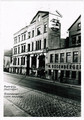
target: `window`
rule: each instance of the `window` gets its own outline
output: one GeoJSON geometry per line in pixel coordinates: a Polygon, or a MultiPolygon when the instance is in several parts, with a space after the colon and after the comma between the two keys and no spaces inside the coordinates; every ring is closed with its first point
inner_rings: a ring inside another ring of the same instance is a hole
{"type": "Polygon", "coordinates": [[[37,49],[38,44],[37,46],[37,40],[36,43],[36,51],[38,48],[37,49]]]}
{"type": "Polygon", "coordinates": [[[21,57],[21,65],[25,65],[25,57],[21,57]]]}
{"type": "Polygon", "coordinates": [[[32,52],[34,49],[34,42],[32,42],[32,52]]]}
{"type": "Polygon", "coordinates": [[[32,67],[36,68],[36,57],[34,55],[31,60],[31,65],[32,67]]]}
{"type": "Polygon", "coordinates": [[[18,46],[18,53],[20,53],[20,46],[18,46]]]}
{"type": "Polygon", "coordinates": [[[41,27],[37,28],[37,35],[40,35],[41,33],[41,28],[39,28],[41,27]]]}
{"type": "Polygon", "coordinates": [[[19,57],[18,59],[18,66],[19,64],[19,57]]]}
{"type": "Polygon", "coordinates": [[[30,44],[28,44],[28,51],[30,51],[30,44]]]}
{"type": "Polygon", "coordinates": [[[31,32],[28,32],[28,40],[31,36],[31,32]]]}
{"type": "Polygon", "coordinates": [[[64,53],[61,53],[60,56],[60,62],[64,62],[64,53]]]}
{"type": "Polygon", "coordinates": [[[46,49],[46,39],[44,39],[44,49],[46,49]]]}
{"type": "Polygon", "coordinates": [[[14,54],[17,54],[17,48],[14,48],[14,54]]]}
{"type": "Polygon", "coordinates": [[[72,78],[76,78],[76,71],[72,71],[72,78]]]}
{"type": "Polygon", "coordinates": [[[37,42],[38,44],[38,51],[39,49],[39,41],[37,42]]]}
{"type": "Polygon", "coordinates": [[[69,53],[66,53],[66,62],[71,62],[71,52],[67,52],[69,53]]]}
{"type": "Polygon", "coordinates": [[[20,42],[20,34],[18,37],[18,42],[20,42]]]}
{"type": "Polygon", "coordinates": [[[21,47],[21,51],[22,53],[26,51],[26,45],[22,45],[21,47]]]}
{"type": "Polygon", "coordinates": [[[10,57],[10,63],[12,63],[12,57],[10,57]]]}
{"type": "Polygon", "coordinates": [[[69,78],[70,71],[66,71],[66,77],[69,78]]]}
{"type": "Polygon", "coordinates": [[[77,30],[80,30],[81,28],[81,23],[78,23],[77,26],[77,30]]]}
{"type": "Polygon", "coordinates": [[[58,63],[58,54],[55,54],[55,62],[58,63]]]}
{"type": "Polygon", "coordinates": [[[72,44],[76,44],[76,36],[73,36],[72,39],[72,44]]]}
{"type": "Polygon", "coordinates": [[[34,37],[34,30],[32,30],[32,37],[34,37]]]}
{"type": "Polygon", "coordinates": [[[18,43],[17,42],[17,37],[15,37],[14,40],[14,44],[18,43]]]}
{"type": "Polygon", "coordinates": [[[21,51],[23,54],[23,46],[21,46],[21,51]]]}
{"type": "Polygon", "coordinates": [[[78,36],[78,41],[77,42],[78,44],[81,43],[81,36],[78,36]]]}
{"type": "Polygon", "coordinates": [[[13,61],[13,65],[16,65],[17,59],[18,58],[14,58],[13,61]]]}
{"type": "Polygon", "coordinates": [[[48,32],[47,31],[47,24],[45,24],[44,27],[44,33],[48,32]]]}
{"type": "Polygon", "coordinates": [[[77,52],[73,52],[73,62],[78,62],[78,52],[76,51],[77,52]]]}
{"type": "Polygon", "coordinates": [[[22,42],[23,40],[23,33],[22,35],[22,42]]]}
{"type": "Polygon", "coordinates": [[[41,40],[37,41],[36,42],[36,50],[40,50],[41,48],[41,40]]]}
{"type": "Polygon", "coordinates": [[[39,42],[39,49],[41,49],[41,39],[39,42]]]}
{"type": "Polygon", "coordinates": [[[24,33],[24,40],[26,40],[26,33],[24,33]]]}
{"type": "Polygon", "coordinates": [[[26,45],[24,45],[24,53],[26,50],[26,45]]]}
{"type": "Polygon", "coordinates": [[[53,54],[50,54],[50,63],[53,63],[53,54]]]}

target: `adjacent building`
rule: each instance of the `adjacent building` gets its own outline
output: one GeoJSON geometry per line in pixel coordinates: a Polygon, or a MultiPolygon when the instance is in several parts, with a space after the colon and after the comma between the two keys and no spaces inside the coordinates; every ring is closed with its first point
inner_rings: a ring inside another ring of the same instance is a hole
{"type": "Polygon", "coordinates": [[[10,50],[4,50],[3,63],[3,70],[9,72],[10,65],[12,62],[12,49],[10,50]]]}
{"type": "Polygon", "coordinates": [[[64,39],[66,40],[61,39],[61,47],[56,49],[50,49],[48,52],[48,64],[46,64],[47,68],[46,67],[47,74],[47,78],[62,82],[74,84],[81,84],[81,14],[77,19],[71,26],[68,30],[69,32],[69,38],[64,39]]]}

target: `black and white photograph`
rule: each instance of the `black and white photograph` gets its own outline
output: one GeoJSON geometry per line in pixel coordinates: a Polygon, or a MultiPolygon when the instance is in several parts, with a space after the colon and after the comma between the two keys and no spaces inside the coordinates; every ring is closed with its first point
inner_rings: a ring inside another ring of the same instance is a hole
{"type": "Polygon", "coordinates": [[[25,117],[29,119],[37,117],[44,117],[54,119],[64,118],[69,118],[73,119],[74,118],[78,119],[83,120],[83,114],[84,110],[83,103],[83,96],[84,92],[82,75],[81,76],[82,66],[81,62],[82,60],[82,52],[81,44],[83,48],[82,37],[82,30],[83,26],[82,22],[84,22],[82,19],[83,17],[83,0],[50,0],[46,1],[24,0],[10,0],[12,1],[6,0],[2,0],[1,3],[1,47],[3,52],[2,57],[3,61],[2,66],[2,81],[1,85],[3,90],[2,95],[3,118],[14,117],[25,117]]]}

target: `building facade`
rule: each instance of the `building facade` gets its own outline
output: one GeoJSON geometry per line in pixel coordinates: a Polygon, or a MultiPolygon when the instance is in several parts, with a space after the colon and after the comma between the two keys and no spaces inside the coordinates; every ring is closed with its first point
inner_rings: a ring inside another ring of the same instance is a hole
{"type": "Polygon", "coordinates": [[[71,26],[68,30],[69,32],[69,37],[65,38],[67,39],[62,39],[60,38],[61,34],[61,24],[59,18],[60,20],[61,15],[58,13],[54,14],[47,11],[38,11],[36,15],[34,16],[32,20],[28,26],[26,26],[14,34],[14,39],[13,52],[12,63],[9,70],[14,73],[21,74],[31,75],[36,76],[43,76],[48,79],[56,81],[68,83],[73,84],[81,84],[81,14],[77,19],[71,26]]]}
{"type": "Polygon", "coordinates": [[[36,15],[33,18],[30,24],[30,25],[27,26],[23,28],[14,34],[14,38],[13,53],[12,65],[10,67],[10,71],[14,73],[23,74],[39,76],[45,76],[46,65],[48,62],[48,49],[53,49],[51,48],[57,49],[55,48],[60,48],[61,43],[60,42],[60,35],[61,25],[58,19],[60,16],[60,14],[55,14],[45,11],[38,11],[36,15]],[[52,30],[51,28],[52,25],[52,30]],[[55,27],[55,31],[54,29],[55,27]]]}
{"type": "Polygon", "coordinates": [[[12,49],[10,50],[4,50],[3,63],[3,70],[7,72],[9,72],[10,65],[12,62],[12,49]]]}
{"type": "Polygon", "coordinates": [[[64,39],[66,40],[61,39],[61,47],[57,49],[50,49],[48,52],[48,64],[45,65],[47,66],[46,69],[47,73],[46,76],[49,80],[50,79],[57,81],[73,84],[81,84],[81,14],[77,19],[71,26],[68,30],[69,32],[69,38],[64,39]]]}

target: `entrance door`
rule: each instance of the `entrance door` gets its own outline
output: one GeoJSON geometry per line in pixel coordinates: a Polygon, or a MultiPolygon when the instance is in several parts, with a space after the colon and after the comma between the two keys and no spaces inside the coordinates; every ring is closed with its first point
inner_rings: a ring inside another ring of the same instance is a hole
{"type": "Polygon", "coordinates": [[[29,69],[30,59],[30,55],[28,55],[27,58],[27,73],[25,74],[29,75],[29,69]]]}
{"type": "Polygon", "coordinates": [[[58,70],[55,70],[55,79],[57,82],[57,78],[58,70]]]}
{"type": "Polygon", "coordinates": [[[79,85],[81,85],[81,71],[80,73],[79,71],[78,76],[79,85]]]}

